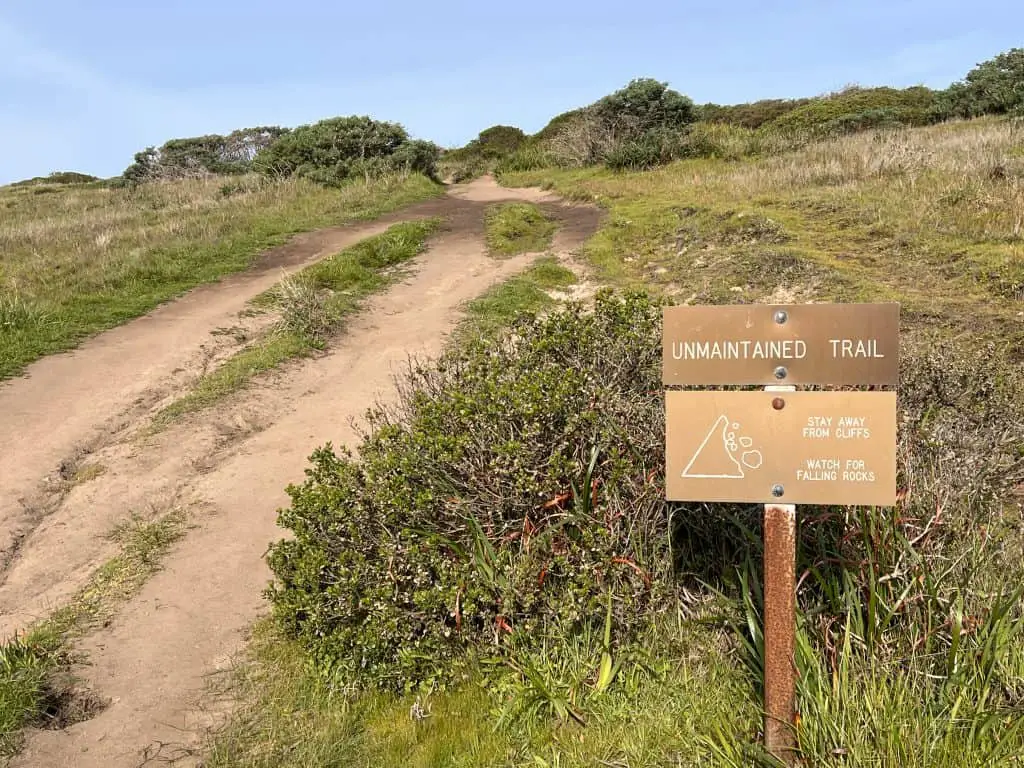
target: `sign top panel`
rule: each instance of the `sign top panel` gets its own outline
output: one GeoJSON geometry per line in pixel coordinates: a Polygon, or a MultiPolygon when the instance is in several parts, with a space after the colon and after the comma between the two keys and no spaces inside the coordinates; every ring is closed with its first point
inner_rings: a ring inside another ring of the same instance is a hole
{"type": "Polygon", "coordinates": [[[897,385],[899,373],[899,304],[710,305],[665,307],[663,318],[663,383],[667,385],[742,385],[746,384],[897,385]]]}

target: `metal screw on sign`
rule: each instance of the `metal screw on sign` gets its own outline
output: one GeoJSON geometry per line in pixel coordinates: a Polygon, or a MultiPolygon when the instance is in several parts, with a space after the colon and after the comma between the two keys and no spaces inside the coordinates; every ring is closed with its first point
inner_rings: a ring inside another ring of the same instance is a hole
{"type": "Polygon", "coordinates": [[[784,486],[780,484],[776,484],[772,486],[771,492],[774,497],[779,498],[784,495],[784,486]]]}
{"type": "Polygon", "coordinates": [[[775,368],[774,373],[775,378],[779,380],[783,380],[787,377],[788,373],[787,368],[783,366],[778,366],[780,367],[775,368]]]}
{"type": "Polygon", "coordinates": [[[774,315],[774,319],[776,323],[781,325],[786,323],[788,319],[788,313],[784,310],[777,310],[774,315]]]}

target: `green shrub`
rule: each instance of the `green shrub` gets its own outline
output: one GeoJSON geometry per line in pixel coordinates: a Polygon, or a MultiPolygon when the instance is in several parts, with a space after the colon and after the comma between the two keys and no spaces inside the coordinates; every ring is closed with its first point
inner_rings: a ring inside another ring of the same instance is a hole
{"type": "Polygon", "coordinates": [[[538,145],[543,147],[555,164],[570,167],[578,167],[601,163],[618,170],[648,168],[670,161],[677,156],[684,130],[696,119],[697,111],[691,100],[652,78],[633,79],[628,85],[585,108],[561,115],[541,132],[549,134],[538,145]]]}
{"type": "Polygon", "coordinates": [[[917,86],[904,89],[898,89],[886,87],[874,88],[851,87],[826,97],[814,99],[803,105],[778,117],[765,125],[778,130],[791,131],[821,131],[834,121],[853,115],[861,115],[882,110],[893,110],[892,115],[903,124],[918,125],[928,122],[930,112],[937,102],[938,96],[936,92],[924,87],[917,86]]]}
{"type": "Polygon", "coordinates": [[[653,131],[669,128],[678,130],[697,119],[697,109],[689,98],[667,87],[667,83],[648,78],[633,79],[623,88],[597,101],[589,110],[601,123],[615,129],[618,135],[626,139],[636,138],[653,131]]]}
{"type": "Polygon", "coordinates": [[[1024,108],[1024,48],[1014,48],[998,55],[992,59],[979,64],[967,74],[964,80],[955,83],[941,95],[940,115],[968,118],[989,114],[1012,114],[1024,108]]]}
{"type": "Polygon", "coordinates": [[[496,344],[480,340],[448,352],[435,367],[412,367],[402,386],[397,409],[373,411],[358,461],[327,446],[315,451],[305,484],[290,487],[291,507],[281,512],[280,523],[296,535],[273,546],[269,560],[278,581],[270,592],[278,620],[310,648],[320,663],[358,681],[396,690],[456,674],[455,661],[469,648],[500,649],[509,640],[527,644],[553,623],[570,632],[585,626],[603,627],[609,590],[615,595],[614,621],[620,641],[628,640],[663,603],[668,555],[666,506],[659,485],[651,480],[661,466],[660,310],[639,295],[619,299],[602,294],[592,314],[579,308],[522,324],[517,336],[496,344]]]}
{"type": "Polygon", "coordinates": [[[515,151],[523,144],[526,139],[525,133],[517,127],[497,125],[480,132],[478,136],[471,144],[478,148],[483,155],[489,157],[502,157],[515,151]]]}
{"type": "Polygon", "coordinates": [[[769,99],[735,105],[723,106],[715,104],[704,104],[699,110],[700,119],[705,122],[730,125],[751,129],[756,129],[810,102],[812,99],[769,99]]]}
{"type": "Polygon", "coordinates": [[[365,115],[326,119],[311,125],[304,125],[286,134],[259,152],[253,162],[254,169],[266,175],[282,177],[299,176],[333,187],[357,177],[372,178],[395,172],[420,172],[433,178],[441,149],[430,142],[410,140],[404,128],[400,124],[373,120],[365,115]]]}
{"type": "Polygon", "coordinates": [[[135,154],[133,163],[122,174],[123,180],[132,184],[213,174],[245,174],[252,170],[253,161],[258,153],[288,133],[288,129],[274,126],[261,126],[234,131],[226,136],[213,134],[204,136],[169,140],[159,148],[149,147],[135,154]]]}

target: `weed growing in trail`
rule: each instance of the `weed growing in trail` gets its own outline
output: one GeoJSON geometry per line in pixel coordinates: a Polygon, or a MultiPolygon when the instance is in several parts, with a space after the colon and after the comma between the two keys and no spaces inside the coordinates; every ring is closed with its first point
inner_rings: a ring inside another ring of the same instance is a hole
{"type": "Polygon", "coordinates": [[[441,193],[443,188],[421,176],[414,175],[353,184],[332,191],[306,181],[267,182],[254,177],[233,177],[230,194],[224,194],[223,178],[147,184],[133,190],[103,186],[48,187],[54,194],[34,195],[35,186],[0,188],[0,379],[14,375],[38,357],[73,347],[88,336],[142,314],[193,287],[249,267],[262,249],[284,242],[292,234],[322,226],[368,218],[441,193]]]}
{"type": "Polygon", "coordinates": [[[508,203],[491,206],[485,215],[486,235],[486,243],[493,254],[507,256],[528,252],[539,252],[549,248],[556,224],[535,205],[527,203],[508,203]]]}
{"type": "Polygon", "coordinates": [[[339,332],[346,318],[359,309],[366,297],[390,284],[399,274],[395,270],[423,251],[429,236],[441,226],[441,220],[435,218],[397,224],[381,234],[367,239],[298,273],[286,276],[279,284],[254,300],[258,304],[277,311],[281,317],[273,331],[235,354],[211,372],[203,376],[189,393],[161,410],[154,419],[154,429],[160,430],[182,415],[203,409],[247,385],[254,377],[279,366],[287,360],[304,356],[324,347],[331,336],[339,332]]]}
{"type": "Polygon", "coordinates": [[[31,722],[42,715],[45,699],[48,692],[48,680],[56,664],[50,653],[24,638],[15,638],[0,646],[0,758],[14,754],[20,742],[18,730],[27,722],[31,722]]]}
{"type": "Polygon", "coordinates": [[[467,321],[463,328],[463,333],[475,333],[497,338],[520,315],[537,312],[551,305],[553,301],[547,291],[568,287],[577,281],[573,272],[560,265],[554,257],[542,257],[522,273],[494,287],[467,305],[467,321]]]}

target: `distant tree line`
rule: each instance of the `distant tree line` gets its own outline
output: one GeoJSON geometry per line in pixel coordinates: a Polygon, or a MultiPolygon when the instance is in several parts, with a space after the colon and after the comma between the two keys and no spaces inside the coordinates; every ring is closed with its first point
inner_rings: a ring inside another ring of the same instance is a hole
{"type": "Polygon", "coordinates": [[[995,115],[1024,116],[1024,49],[1014,48],[976,66],[963,79],[940,91],[921,86],[906,88],[848,86],[836,92],[813,98],[771,99],[726,106],[711,103],[698,106],[663,82],[647,78],[635,79],[624,88],[588,106],[555,116],[539,133],[525,138],[516,148],[489,166],[495,170],[522,170],[553,165],[574,167],[601,164],[614,168],[641,169],[684,157],[736,157],[777,153],[809,142],[869,129],[927,125],[951,119],[995,115]]]}
{"type": "Polygon", "coordinates": [[[123,172],[122,178],[128,184],[216,175],[244,174],[254,172],[277,178],[298,177],[336,186],[353,178],[372,178],[394,172],[418,172],[433,176],[441,148],[430,142],[411,139],[404,128],[396,123],[375,120],[365,116],[331,118],[293,129],[265,126],[237,130],[226,136],[213,134],[199,137],[173,139],[158,147],[149,147],[137,153],[132,164],[123,172]]]}
{"type": "MultiPolygon", "coordinates": [[[[961,80],[940,91],[920,86],[900,89],[850,87],[815,98],[768,99],[736,105],[694,104],[690,98],[651,78],[639,78],[590,105],[558,115],[532,137],[515,127],[500,124],[484,130],[464,147],[445,151],[432,142],[412,139],[400,124],[359,116],[335,117],[292,129],[268,125],[236,130],[229,134],[174,139],[139,152],[117,182],[133,185],[152,181],[256,172],[274,178],[300,177],[331,186],[392,173],[419,172],[435,178],[439,168],[456,181],[494,170],[523,170],[550,165],[577,166],[603,164],[613,168],[645,168],[682,157],[707,156],[728,158],[778,152],[811,141],[866,129],[930,124],[950,119],[997,115],[1024,116],[1024,48],[1014,48],[977,65],[961,80]]],[[[96,177],[61,171],[20,184],[97,182],[96,177]]]]}
{"type": "Polygon", "coordinates": [[[149,147],[135,154],[133,163],[122,173],[122,178],[131,183],[195,177],[215,174],[226,175],[246,173],[252,170],[253,162],[260,152],[288,133],[290,129],[273,126],[262,126],[237,130],[226,136],[213,134],[198,137],[171,139],[160,147],[149,147]]]}
{"type": "Polygon", "coordinates": [[[92,184],[101,181],[98,177],[92,175],[69,171],[55,171],[44,177],[35,177],[12,183],[11,187],[33,186],[47,184],[92,184]]]}

